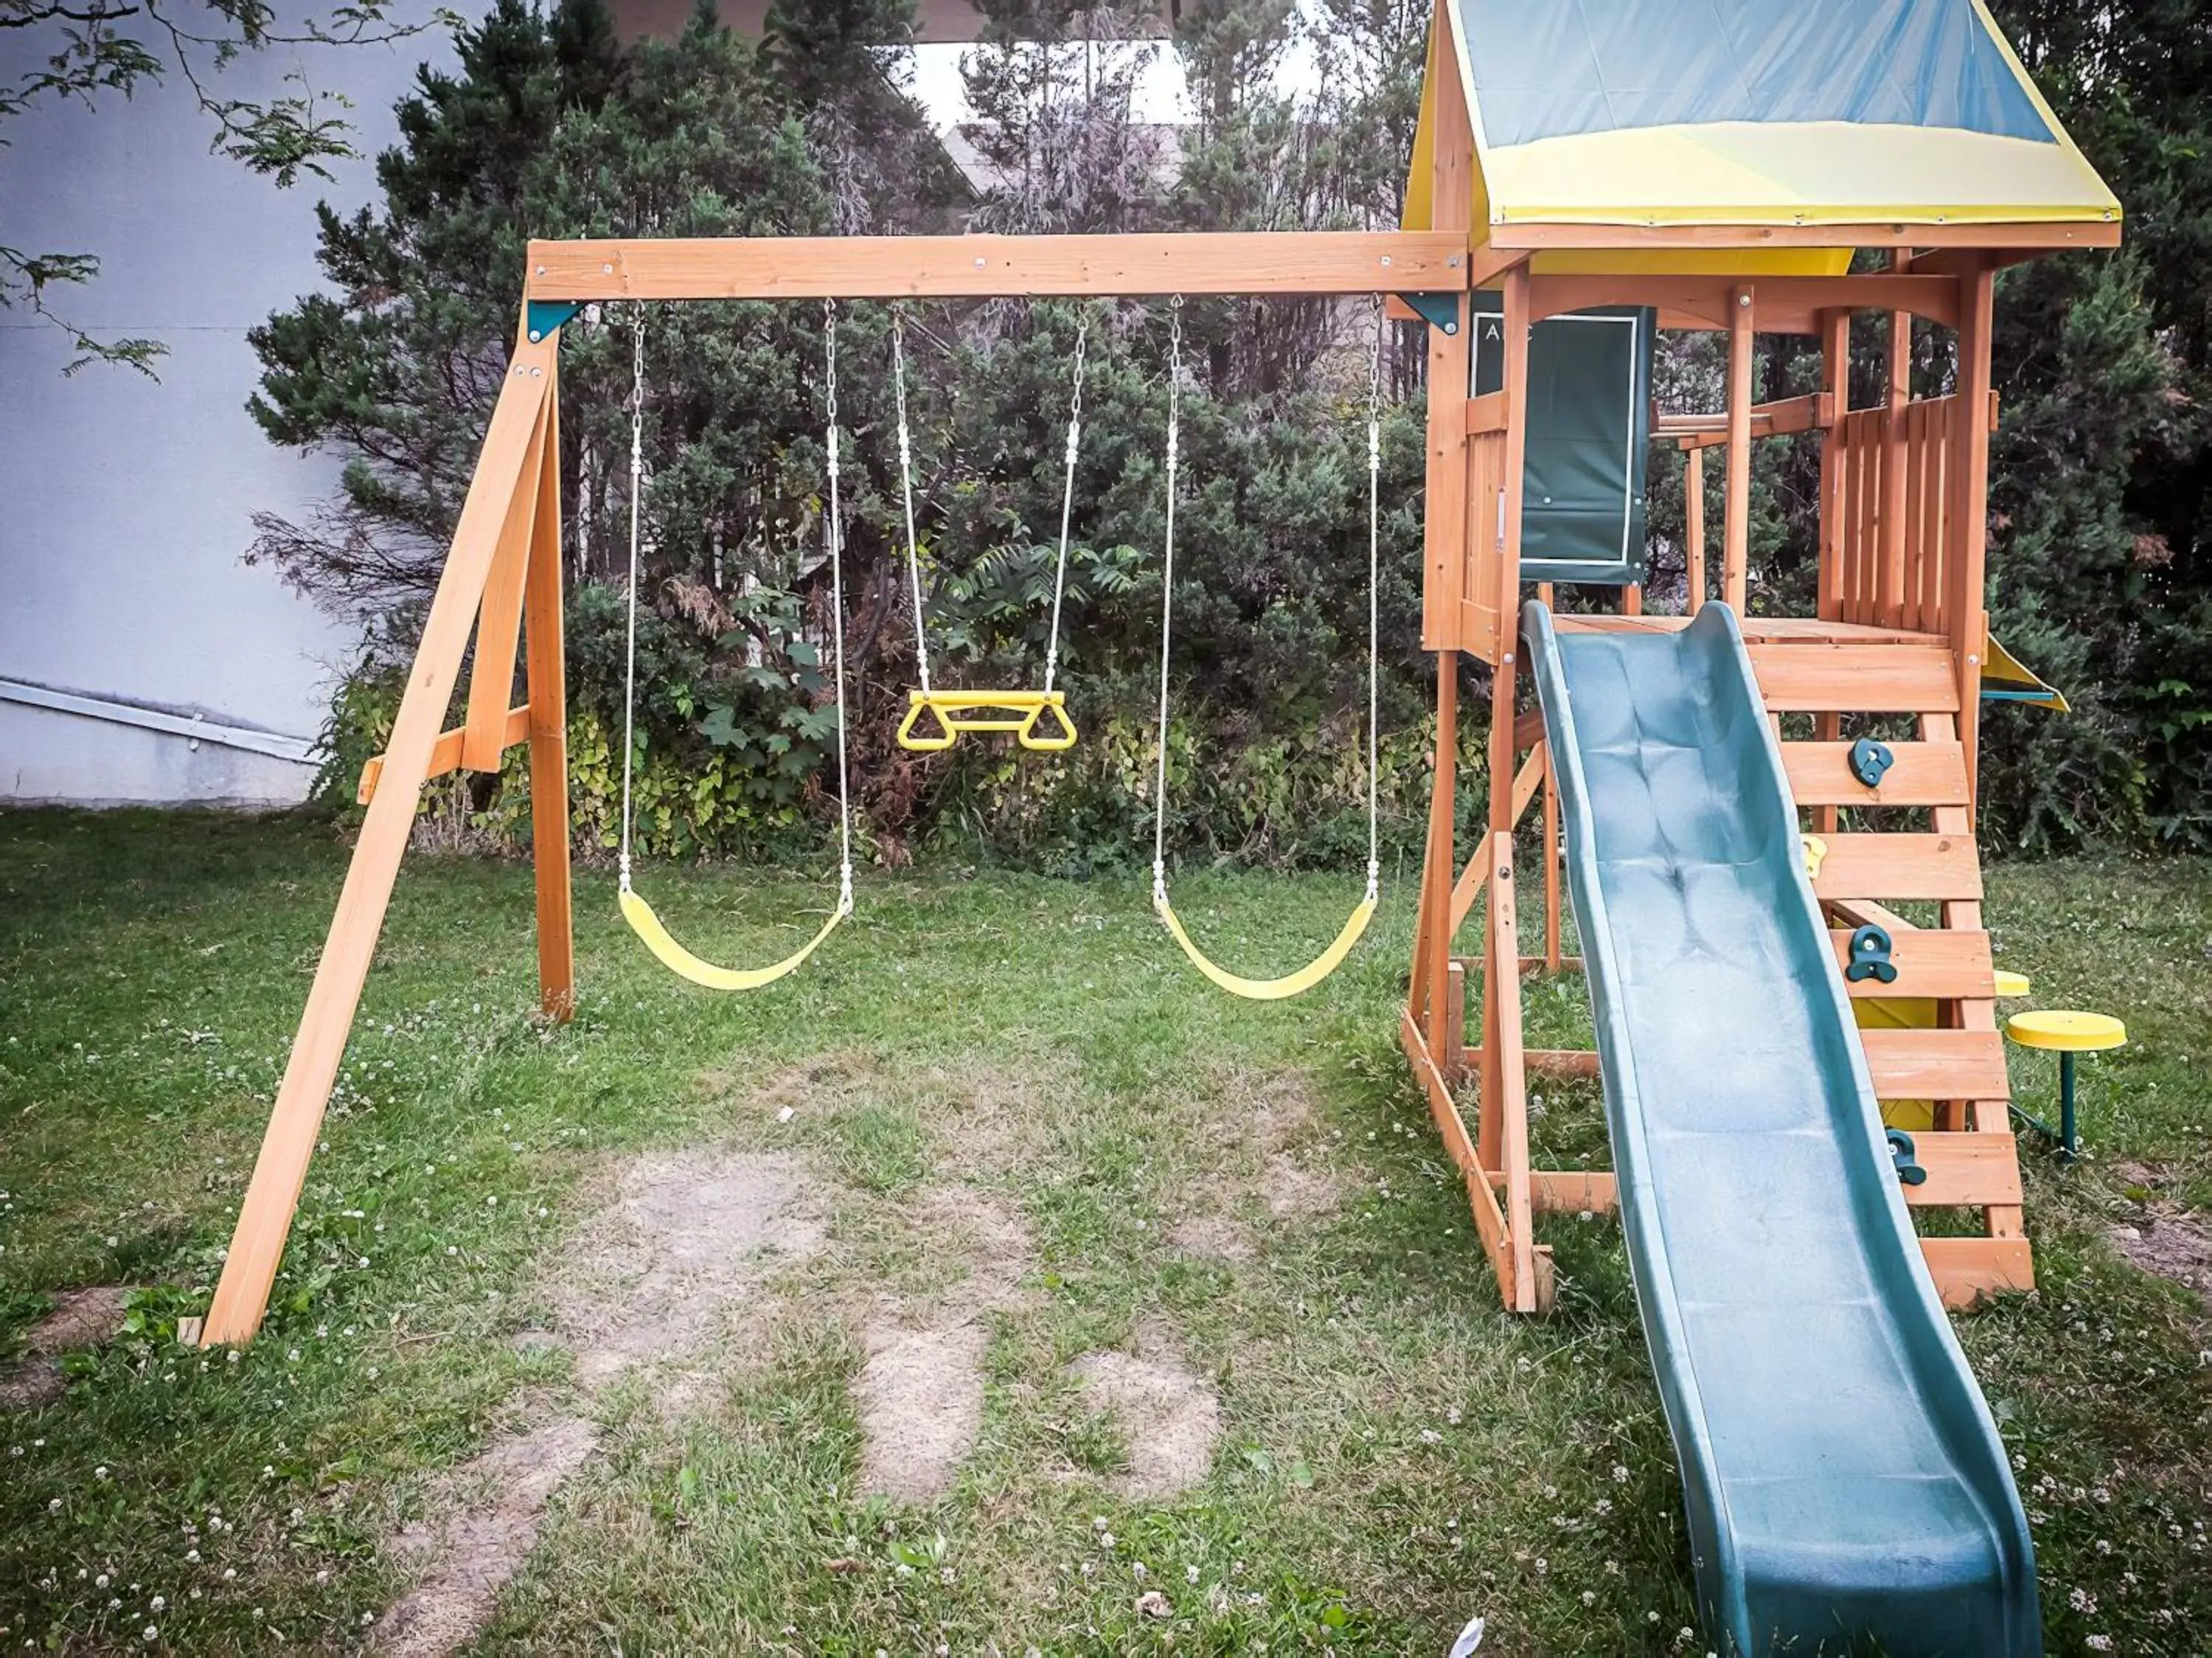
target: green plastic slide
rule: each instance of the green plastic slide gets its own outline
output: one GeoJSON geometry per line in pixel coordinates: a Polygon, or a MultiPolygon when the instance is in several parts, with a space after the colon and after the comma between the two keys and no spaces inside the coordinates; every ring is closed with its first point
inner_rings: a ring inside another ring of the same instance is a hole
{"type": "Polygon", "coordinates": [[[1733,1654],[2039,1655],[2041,1645],[2032,1542],[1999,1436],[1927,1273],[1899,1188],[1857,1033],[1803,864],[1797,814],[1735,615],[1715,603],[1679,633],[1556,632],[1547,609],[1530,603],[1522,626],[1563,795],[1568,875],[1595,1018],[1626,1244],[1654,1368],[1679,1457],[1699,1600],[1709,1635],[1733,1654]]]}

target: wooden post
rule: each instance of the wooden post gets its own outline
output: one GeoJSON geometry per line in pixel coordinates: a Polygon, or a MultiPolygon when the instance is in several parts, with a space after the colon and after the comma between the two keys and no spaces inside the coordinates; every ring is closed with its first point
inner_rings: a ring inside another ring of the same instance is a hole
{"type": "Polygon", "coordinates": [[[1706,559],[1702,447],[1689,449],[1686,457],[1685,491],[1687,591],[1686,613],[1694,617],[1706,601],[1706,559]]]}
{"type": "Polygon", "coordinates": [[[1423,985],[1428,990],[1427,1041],[1431,1059],[1442,1066],[1447,1034],[1445,1015],[1453,930],[1451,893],[1454,885],[1458,651],[1450,649],[1437,654],[1437,734],[1426,860],[1423,882],[1421,945],[1425,958],[1418,964],[1413,1004],[1418,1015],[1423,985]]]}
{"type": "Polygon", "coordinates": [[[549,1017],[563,1023],[574,1015],[574,974],[566,741],[559,406],[556,361],[549,370],[543,454],[538,469],[538,490],[525,594],[526,664],[529,717],[529,761],[541,1008],[549,1017]]]}
{"type": "Polygon", "coordinates": [[[543,431],[535,434],[501,528],[480,608],[464,726],[460,765],[469,771],[495,773],[502,767],[507,717],[511,705],[523,619],[526,582],[532,554],[535,519],[540,499],[538,474],[542,466],[543,431]]]}
{"type": "MultiPolygon", "coordinates": [[[[1899,626],[1904,622],[1906,600],[1905,573],[1905,429],[1910,395],[1911,314],[1895,309],[1890,313],[1887,376],[1887,405],[1880,455],[1879,533],[1880,548],[1875,613],[1882,625],[1899,626]]],[[[1892,251],[1892,269],[1901,271],[1910,250],[1900,248],[1892,251]]]]}
{"type": "MultiPolygon", "coordinates": [[[[1438,651],[1463,646],[1462,604],[1468,578],[1468,454],[1466,409],[1472,393],[1470,302],[1465,293],[1455,296],[1457,328],[1450,334],[1433,326],[1428,328],[1427,444],[1422,642],[1424,649],[1438,651]]],[[[1431,84],[1437,88],[1430,198],[1432,231],[1456,233],[1472,241],[1475,157],[1472,123],[1457,73],[1449,67],[1453,21],[1440,3],[1432,15],[1429,69],[1431,84]]],[[[1500,632],[1509,625],[1501,614],[1500,632]]]]}
{"type": "Polygon", "coordinates": [[[400,704],[380,781],[362,829],[201,1338],[204,1345],[247,1339],[261,1321],[391,893],[503,524],[541,425],[538,418],[550,387],[556,337],[519,349],[507,373],[400,704]]]}
{"type": "Polygon", "coordinates": [[[1502,391],[1506,399],[1507,424],[1503,459],[1502,534],[1496,550],[1492,602],[1498,618],[1498,641],[1492,661],[1493,677],[1489,750],[1490,828],[1510,832],[1514,820],[1510,781],[1515,774],[1516,753],[1513,737],[1522,505],[1528,420],[1527,387],[1530,306],[1528,267],[1525,263],[1507,272],[1504,280],[1504,369],[1502,391]]]}
{"type": "Polygon", "coordinates": [[[1817,613],[1822,619],[1835,620],[1842,617],[1842,544],[1844,510],[1840,497],[1843,483],[1837,448],[1850,402],[1850,312],[1839,309],[1822,312],[1820,319],[1823,359],[1822,386],[1831,398],[1834,424],[1823,434],[1820,458],[1820,498],[1817,518],[1817,613]]]}
{"type": "Polygon", "coordinates": [[[1746,612],[1747,594],[1747,548],[1751,457],[1750,442],[1755,294],[1750,285],[1739,285],[1731,292],[1727,419],[1727,467],[1724,499],[1723,598],[1741,618],[1746,612]]]}
{"type": "Polygon", "coordinates": [[[1956,448],[1952,457],[1951,548],[1946,562],[1952,647],[1957,658],[1960,704],[1959,735],[1967,765],[1969,822],[1978,801],[1979,679],[1987,633],[1984,583],[1988,509],[1988,466],[1991,420],[1990,402],[1993,271],[1985,256],[1976,256],[1960,280],[1958,369],[1954,410],[1956,448]]]}

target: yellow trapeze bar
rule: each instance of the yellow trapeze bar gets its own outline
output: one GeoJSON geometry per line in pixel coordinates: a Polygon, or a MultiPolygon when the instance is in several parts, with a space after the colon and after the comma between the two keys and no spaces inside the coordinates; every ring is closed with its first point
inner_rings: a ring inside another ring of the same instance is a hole
{"type": "Polygon", "coordinates": [[[851,911],[842,899],[812,939],[784,960],[761,969],[731,969],[711,964],[674,941],[647,902],[627,887],[618,892],[622,913],[630,927],[664,965],[682,977],[710,990],[747,991],[761,988],[791,973],[808,959],[851,911]]]}
{"type": "Polygon", "coordinates": [[[1078,735],[1066,712],[1064,691],[910,691],[909,709],[896,735],[901,746],[914,752],[937,752],[950,748],[961,733],[1015,733],[1023,748],[1056,753],[1073,747],[1078,735]],[[941,731],[934,735],[916,734],[915,727],[925,710],[934,715],[941,731]],[[994,717],[975,717],[967,711],[979,710],[1007,710],[994,717]],[[1059,729],[1038,727],[1048,713],[1059,729]]]}
{"type": "Polygon", "coordinates": [[[1285,977],[1265,980],[1250,979],[1225,971],[1203,954],[1190,938],[1164,896],[1156,901],[1155,910],[1194,966],[1218,986],[1236,995],[1252,1000],[1279,1000],[1298,995],[1317,985],[1340,966],[1360,938],[1377,906],[1372,897],[1364,899],[1351,915],[1335,940],[1309,965],[1285,977]]]}

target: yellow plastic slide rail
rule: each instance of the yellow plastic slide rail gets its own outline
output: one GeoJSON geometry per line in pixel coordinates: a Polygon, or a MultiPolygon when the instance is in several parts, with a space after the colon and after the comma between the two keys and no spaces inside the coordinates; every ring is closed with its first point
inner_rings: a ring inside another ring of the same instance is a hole
{"type": "Polygon", "coordinates": [[[1074,747],[1078,735],[1066,711],[1064,691],[950,691],[915,689],[909,692],[909,709],[896,735],[900,746],[915,752],[938,752],[951,748],[963,733],[1014,733],[1024,749],[1045,752],[1060,752],[1074,747]],[[925,710],[933,716],[939,728],[936,733],[919,732],[915,728],[925,710]],[[1041,726],[1048,714],[1052,723],[1041,726]],[[976,710],[1000,710],[981,714],[976,710]]]}
{"type": "Polygon", "coordinates": [[[1358,942],[1377,907],[1377,898],[1371,887],[1369,893],[1355,909],[1334,940],[1310,963],[1290,974],[1273,979],[1253,979],[1231,972],[1209,959],[1189,937],[1162,889],[1156,887],[1154,909],[1194,966],[1221,989],[1249,1000],[1267,1001],[1290,998],[1312,989],[1335,971],[1358,942]]]}
{"type": "Polygon", "coordinates": [[[648,903],[625,883],[619,891],[620,907],[625,920],[657,959],[677,974],[707,989],[739,992],[762,988],[790,974],[805,961],[838,925],[852,913],[853,905],[849,887],[841,893],[837,905],[816,935],[793,954],[773,965],[757,969],[732,969],[713,964],[694,954],[673,939],[648,903]]]}

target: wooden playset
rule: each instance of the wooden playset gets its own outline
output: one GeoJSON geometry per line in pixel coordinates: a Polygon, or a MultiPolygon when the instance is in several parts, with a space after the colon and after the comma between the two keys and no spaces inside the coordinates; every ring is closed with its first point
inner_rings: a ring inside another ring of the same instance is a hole
{"type": "MultiPolygon", "coordinates": [[[[1522,708],[1515,616],[1532,586],[1611,588],[1618,607],[1559,618],[1560,630],[1675,630],[1686,619],[1645,611],[1641,542],[1613,561],[1524,559],[1532,344],[1549,320],[1623,310],[1651,329],[1707,331],[1727,340],[1726,406],[1709,413],[1634,413],[1634,441],[1680,450],[1689,479],[1687,613],[1717,597],[1737,612],[1820,861],[1813,882],[1844,966],[1868,927],[1884,935],[1887,974],[1853,980],[1852,996],[1918,1010],[1863,1038],[1881,1099],[1931,1103],[1910,1203],[1978,1212],[1978,1234],[1926,1239],[1926,1261],[1947,1301],[2033,1283],[1973,827],[1978,712],[1990,651],[1984,604],[1993,277],[2001,266],[2050,251],[2114,246],[2118,211],[2003,47],[2005,118],[2025,99],[2048,131],[2033,143],[1904,117],[1802,120],[1726,107],[1724,122],[1768,124],[1732,149],[1697,124],[1607,125],[1585,112],[1557,133],[1468,40],[1506,15],[1492,0],[1437,8],[1404,230],[1376,233],[549,241],[531,244],[521,326],[386,750],[361,780],[368,811],[202,1339],[243,1341],[258,1326],[424,783],[453,770],[495,771],[509,747],[528,745],[543,1007],[562,1019],[574,998],[562,651],[558,366],[561,331],[586,303],[743,298],[819,302],[1040,296],[1366,295],[1428,326],[1423,645],[1437,657],[1436,774],[1402,1043],[1459,1168],[1507,1305],[1537,1313],[1553,1293],[1538,1215],[1608,1209],[1611,1177],[1530,1167],[1526,1079],[1595,1074],[1595,1056],[1523,1046],[1522,976],[1575,965],[1563,952],[1558,788],[1540,717],[1522,708]],[[1750,469],[1757,438],[1821,433],[1818,605],[1809,616],[1749,615],[1750,469]],[[1460,694],[1474,663],[1487,679],[1487,822],[1463,863],[1451,830],[1464,747],[1460,694]],[[1826,369],[1818,392],[1756,402],[1753,340],[1762,332],[1817,338],[1826,369]],[[1850,406],[1848,330],[1861,312],[1888,328],[1888,386],[1870,406],[1850,406]],[[1544,888],[1544,937],[1524,950],[1515,916],[1517,835],[1544,888]],[[1944,391],[1912,395],[1914,320],[1946,331],[1944,391]],[[1874,773],[1844,722],[1870,714],[1913,722],[1874,773]],[[1717,581],[1710,592],[1703,481],[1708,452],[1724,467],[1717,581]],[[474,631],[473,666],[460,724],[443,728],[474,631]],[[1480,909],[1485,941],[1471,956],[1455,941],[1480,909]],[[1466,1033],[1470,972],[1480,989],[1480,1040],[1466,1033]],[[1936,905],[1933,924],[1913,924],[1891,905],[1936,905]],[[1477,318],[1498,344],[1490,369],[1479,362],[1477,318]]],[[[1060,698],[1049,675],[1042,692],[916,692],[946,731],[980,707],[1026,728],[1060,698]]],[[[1370,892],[1309,983],[1350,949],[1376,900],[1370,892]]],[[[640,898],[633,921],[665,960],[680,952],[640,898]]]]}

